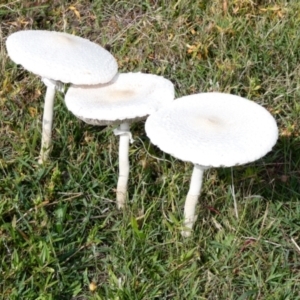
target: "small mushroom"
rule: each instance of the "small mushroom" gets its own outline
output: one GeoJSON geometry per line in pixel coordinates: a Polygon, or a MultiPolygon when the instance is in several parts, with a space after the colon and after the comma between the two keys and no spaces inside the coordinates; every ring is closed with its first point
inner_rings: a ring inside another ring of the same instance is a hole
{"type": "Polygon", "coordinates": [[[160,108],[174,100],[174,85],[169,81],[161,76],[139,73],[127,73],[119,74],[108,84],[93,86],[71,86],[68,90],[65,96],[65,102],[67,107],[74,115],[88,124],[97,125],[104,125],[119,124],[118,128],[114,130],[114,134],[120,136],[119,149],[119,175],[117,187],[117,207],[120,208],[124,207],[127,191],[127,187],[129,172],[129,141],[133,141],[130,129],[130,123],[139,120],[145,119],[146,117],[160,108]]]}
{"type": "Polygon", "coordinates": [[[162,150],[184,161],[192,162],[194,166],[188,194],[186,198],[184,210],[184,228],[182,232],[182,236],[190,236],[195,219],[195,210],[202,184],[203,172],[210,167],[229,167],[248,163],[260,158],[270,151],[277,141],[278,135],[278,130],[275,120],[266,109],[254,102],[235,95],[219,93],[201,93],[180,98],[152,114],[147,120],[145,126],[146,133],[150,140],[162,150]]]}
{"type": "Polygon", "coordinates": [[[7,51],[9,56],[15,63],[20,64],[26,69],[40,76],[47,87],[44,109],[41,148],[39,163],[46,161],[48,157],[51,144],[51,135],[53,119],[53,112],[55,89],[59,87],[59,82],[67,83],[92,85],[93,84],[105,83],[111,80],[117,74],[117,64],[115,59],[108,51],[96,44],[86,39],[66,33],[52,31],[36,30],[27,30],[25,31],[19,31],[10,35],[6,42],[7,51]]]}

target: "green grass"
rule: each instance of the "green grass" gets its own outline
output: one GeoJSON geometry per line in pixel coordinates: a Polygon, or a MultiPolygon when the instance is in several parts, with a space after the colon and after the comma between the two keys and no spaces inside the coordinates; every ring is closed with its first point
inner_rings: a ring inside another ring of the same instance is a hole
{"type": "Polygon", "coordinates": [[[0,2],[0,272],[0,299],[219,299],[300,300],[300,252],[295,244],[300,245],[300,158],[299,117],[300,5],[297,0],[285,1],[252,1],[248,0],[222,1],[177,1],[173,0],[115,1],[44,1],[16,1],[0,2]],[[37,165],[40,143],[41,118],[45,88],[36,76],[15,65],[7,56],[5,46],[6,37],[15,31],[34,28],[64,31],[82,36],[109,48],[118,61],[121,72],[140,71],[162,75],[174,82],[177,96],[206,91],[228,92],[247,97],[266,107],[275,116],[280,132],[279,140],[272,152],[259,161],[231,169],[212,169],[206,172],[204,184],[198,207],[198,217],[193,236],[187,239],[181,238],[182,212],[193,165],[176,160],[150,144],[145,134],[143,121],[133,126],[133,137],[137,140],[130,148],[131,167],[128,205],[124,211],[118,211],[114,202],[118,168],[118,139],[112,133],[112,128],[95,127],[84,124],[69,113],[63,102],[63,94],[56,94],[55,113],[54,144],[50,162],[43,166],[37,165]],[[88,288],[92,281],[98,286],[94,292],[88,288]],[[238,218],[234,209],[234,200],[237,204],[238,218]]]}

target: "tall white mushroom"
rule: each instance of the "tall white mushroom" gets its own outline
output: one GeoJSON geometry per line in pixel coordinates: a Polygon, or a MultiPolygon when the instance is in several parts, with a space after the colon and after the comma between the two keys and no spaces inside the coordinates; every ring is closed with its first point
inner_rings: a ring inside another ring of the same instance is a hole
{"type": "Polygon", "coordinates": [[[234,95],[219,93],[201,93],[180,98],[149,116],[145,125],[146,133],[152,143],[156,145],[162,150],[184,161],[191,161],[194,165],[190,187],[185,203],[184,212],[184,228],[182,232],[183,236],[190,236],[195,219],[195,209],[201,189],[203,173],[209,167],[227,167],[244,164],[259,159],[271,150],[278,138],[278,130],[275,120],[266,109],[254,102],[234,95]]]}
{"type": "Polygon", "coordinates": [[[138,73],[123,73],[115,77],[113,81],[108,84],[88,87],[84,86],[71,86],[68,90],[65,96],[65,102],[68,109],[76,116],[80,119],[89,124],[96,125],[102,125],[119,124],[118,128],[114,130],[115,134],[120,136],[119,149],[119,177],[117,187],[117,204],[118,208],[124,207],[127,191],[127,187],[129,172],[129,141],[133,139],[130,130],[130,123],[143,119],[160,108],[174,100],[174,86],[170,81],[160,76],[150,74],[138,73]]]}
{"type": "Polygon", "coordinates": [[[90,85],[109,82],[117,73],[117,63],[113,56],[103,48],[96,44],[86,39],[66,33],[40,30],[28,30],[16,32],[10,35],[6,42],[7,51],[9,56],[15,63],[20,64],[26,69],[40,76],[47,87],[44,109],[42,135],[41,149],[39,161],[41,163],[47,160],[51,144],[51,137],[53,118],[53,111],[55,91],[59,82],[90,85]]]}

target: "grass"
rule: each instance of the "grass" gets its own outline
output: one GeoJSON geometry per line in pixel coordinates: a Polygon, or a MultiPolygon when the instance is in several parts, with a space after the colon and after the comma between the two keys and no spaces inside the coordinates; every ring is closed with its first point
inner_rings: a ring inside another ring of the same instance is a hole
{"type": "Polygon", "coordinates": [[[0,5],[0,267],[0,299],[106,299],[267,299],[300,300],[299,228],[300,204],[299,78],[300,42],[300,5],[297,0],[286,1],[253,1],[249,0],[219,1],[166,1],[162,0],[126,1],[37,1],[3,1],[0,5]],[[45,88],[36,76],[15,65],[7,56],[5,46],[6,37],[15,31],[32,28],[64,31],[82,36],[107,47],[118,60],[121,72],[140,71],[163,75],[174,82],[177,96],[206,91],[228,92],[247,97],[267,108],[277,118],[280,134],[278,142],[271,153],[259,161],[231,169],[212,169],[206,172],[194,235],[185,240],[180,236],[183,206],[192,170],[191,164],[178,161],[151,145],[145,134],[142,121],[132,127],[135,141],[130,150],[131,167],[128,206],[124,211],[116,211],[115,192],[118,167],[118,140],[112,133],[112,128],[94,127],[83,123],[67,112],[63,102],[63,94],[57,94],[55,109],[54,145],[50,162],[43,166],[36,165],[40,142],[40,126],[45,88]]]}

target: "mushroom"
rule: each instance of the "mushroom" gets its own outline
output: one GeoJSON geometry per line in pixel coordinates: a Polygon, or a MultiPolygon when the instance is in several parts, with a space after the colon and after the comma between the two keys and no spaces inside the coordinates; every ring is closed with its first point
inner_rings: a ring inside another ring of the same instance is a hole
{"type": "Polygon", "coordinates": [[[145,119],[146,117],[160,108],[174,100],[174,86],[170,81],[161,76],[136,72],[138,73],[127,73],[119,74],[108,84],[93,86],[71,86],[68,90],[65,96],[65,102],[67,107],[74,115],[88,124],[97,125],[106,125],[117,124],[120,126],[114,130],[114,134],[120,136],[119,147],[119,175],[117,187],[117,207],[120,208],[124,207],[127,191],[127,187],[129,172],[129,141],[133,142],[130,130],[130,123],[139,120],[145,119]]]}
{"type": "Polygon", "coordinates": [[[182,236],[190,236],[195,219],[195,209],[201,189],[203,174],[205,170],[211,167],[229,167],[248,163],[260,158],[270,151],[277,141],[278,135],[278,130],[275,120],[266,109],[254,102],[235,95],[220,93],[201,93],[180,98],[154,113],[147,120],[145,126],[146,133],[153,144],[158,146],[162,150],[184,161],[192,162],[194,166],[189,189],[184,208],[184,226],[182,236]]]}
{"type": "Polygon", "coordinates": [[[6,42],[7,51],[9,56],[15,63],[20,64],[26,69],[42,77],[42,80],[45,84],[47,88],[45,99],[42,130],[42,139],[39,163],[42,163],[48,159],[51,143],[51,135],[53,119],[53,111],[55,91],[59,86],[59,82],[90,85],[109,82],[116,74],[118,67],[115,59],[108,51],[96,44],[86,39],[66,33],[52,31],[36,30],[26,30],[17,32],[10,35],[6,42]]]}

